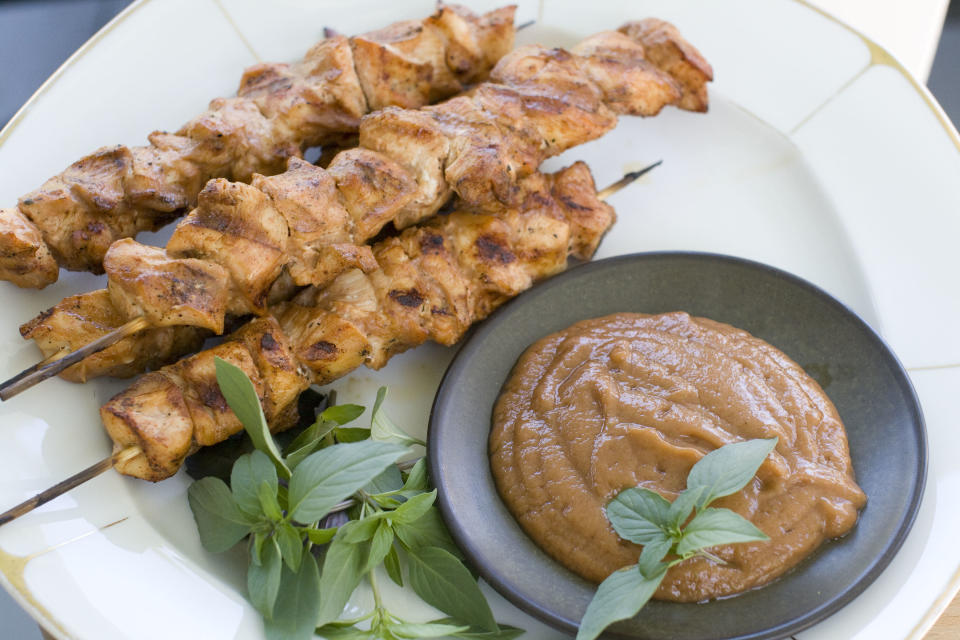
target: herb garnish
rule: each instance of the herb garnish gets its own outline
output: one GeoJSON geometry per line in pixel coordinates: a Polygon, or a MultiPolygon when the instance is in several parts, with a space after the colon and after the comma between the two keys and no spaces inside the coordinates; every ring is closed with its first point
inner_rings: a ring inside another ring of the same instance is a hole
{"type": "Polygon", "coordinates": [[[381,409],[386,390],[379,390],[369,428],[346,426],[360,416],[365,408],[355,405],[329,406],[281,453],[269,430],[254,386],[241,369],[217,357],[215,370],[221,391],[257,449],[236,459],[228,484],[216,477],[205,477],[190,485],[188,497],[204,548],[214,553],[228,550],[247,536],[249,552],[247,587],[251,603],[263,615],[266,634],[270,640],[310,638],[316,632],[330,639],[454,637],[511,640],[524,631],[497,623],[472,573],[466,568],[435,507],[436,490],[429,489],[424,458],[412,465],[396,464],[415,445],[424,445],[392,423],[381,409]],[[377,584],[377,569],[382,566],[391,580],[403,587],[405,563],[407,582],[422,599],[450,617],[425,623],[408,622],[385,608],[377,584]],[[374,609],[358,619],[338,620],[355,587],[366,577],[376,600],[374,609]]]}
{"type": "Polygon", "coordinates": [[[671,503],[655,492],[640,487],[623,490],[606,507],[607,518],[620,537],[643,546],[638,563],[614,572],[601,583],[580,624],[576,640],[594,640],[609,624],[635,616],[654,594],[669,568],[692,557],[705,557],[720,563],[724,562],[706,550],[710,547],[742,542],[768,540],[768,536],[738,514],[727,509],[708,507],[714,500],[737,492],[749,482],[777,443],[777,437],[728,444],[706,455],[693,466],[687,478],[687,488],[671,503]]]}

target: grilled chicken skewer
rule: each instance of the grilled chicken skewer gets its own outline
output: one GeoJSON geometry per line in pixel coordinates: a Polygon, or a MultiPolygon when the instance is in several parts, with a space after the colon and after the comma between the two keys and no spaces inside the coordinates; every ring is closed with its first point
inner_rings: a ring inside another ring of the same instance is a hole
{"type": "Polygon", "coordinates": [[[265,313],[268,292],[285,267],[294,285],[323,285],[347,267],[370,268],[370,250],[358,245],[377,233],[389,220],[402,227],[434,213],[454,191],[470,207],[481,209],[511,204],[518,198],[517,179],[530,174],[543,159],[610,130],[619,114],[656,115],[665,105],[695,98],[690,108],[706,109],[705,83],[712,74],[700,56],[667,22],[648,20],[624,26],[645,25],[646,48],[620,32],[604,32],[588,38],[570,52],[525,46],[504,57],[490,74],[494,83],[481,84],[468,95],[416,111],[389,110],[366,117],[360,127],[361,148],[339,153],[326,171],[294,159],[287,173],[269,178],[255,177],[252,187],[213,180],[200,195],[200,206],[180,224],[165,253],[129,240],[118,241],[107,254],[108,290],[71,298],[22,327],[23,336],[35,339],[49,358],[74,352],[60,361],[23,374],[0,387],[3,400],[69,366],[65,378],[82,381],[96,375],[135,372],[138,359],[161,360],[159,349],[138,349],[117,368],[115,353],[133,351],[140,336],[175,349],[190,347],[198,332],[178,328],[186,324],[222,333],[227,314],[265,313]],[[111,302],[117,311],[101,311],[97,317],[128,318],[128,324],[108,325],[118,340],[143,327],[143,318],[164,337],[152,338],[153,330],[125,340],[112,354],[88,355],[110,344],[102,334],[96,347],[75,347],[97,331],[77,330],[80,310],[111,302]],[[646,59],[646,49],[659,52],[660,42],[668,42],[682,57],[659,56],[665,73],[646,59]],[[57,331],[64,318],[70,331],[57,331]]]}
{"type": "Polygon", "coordinates": [[[256,173],[269,175],[284,170],[288,158],[299,156],[305,148],[336,142],[346,135],[355,135],[362,115],[390,105],[413,108],[446,98],[483,79],[499,58],[513,47],[513,5],[478,16],[463,7],[449,5],[424,20],[398,22],[386,28],[352,38],[336,35],[319,42],[297,64],[260,64],[245,70],[237,97],[212,100],[207,111],[183,126],[176,134],[154,131],[145,147],[105,147],[80,160],[20,200],[16,208],[0,209],[0,278],[24,287],[41,288],[57,280],[59,268],[100,272],[103,255],[113,241],[161,227],[195,204],[197,195],[209,179],[221,176],[246,183],[256,173]]]}
{"type": "Polygon", "coordinates": [[[253,319],[221,344],[141,377],[101,408],[101,418],[114,443],[113,455],[0,515],[2,525],[114,466],[122,474],[159,482],[177,472],[186,456],[202,447],[220,442],[243,429],[218,389],[214,360],[218,356],[241,368],[252,380],[271,430],[280,431],[297,422],[297,396],[313,382],[325,384],[364,364],[379,369],[394,355],[430,340],[449,346],[459,340],[472,323],[482,320],[494,309],[535,282],[564,269],[570,256],[589,260],[616,215],[603,200],[651,169],[635,172],[598,193],[586,165],[578,163],[555,174],[533,176],[522,185],[526,193],[520,208],[494,214],[460,211],[438,217],[373,246],[378,268],[368,274],[355,270],[342,274],[326,289],[309,288],[294,302],[279,304],[274,316],[253,319]]]}

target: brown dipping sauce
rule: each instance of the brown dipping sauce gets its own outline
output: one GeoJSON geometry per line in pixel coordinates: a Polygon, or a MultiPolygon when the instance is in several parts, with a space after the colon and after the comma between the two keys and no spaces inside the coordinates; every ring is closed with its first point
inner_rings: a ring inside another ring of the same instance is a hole
{"type": "Polygon", "coordinates": [[[519,359],[496,404],[490,443],[491,464],[498,489],[507,506],[533,540],[559,562],[589,580],[600,582],[618,568],[635,563],[642,547],[619,539],[605,518],[604,505],[623,489],[642,485],[672,500],[683,490],[689,469],[705,454],[730,442],[777,436],[780,442],[743,491],[717,501],[713,506],[730,508],[759,526],[772,540],[718,547],[710,551],[725,561],[725,565],[694,557],[670,569],[655,596],[659,599],[690,602],[726,596],[765,584],[800,562],[826,539],[841,536],[852,528],[867,498],[855,482],[845,432],[836,409],[818,384],[787,356],[769,344],[729,325],[677,312],[658,315],[622,313],[578,323],[533,344],[519,359]]]}

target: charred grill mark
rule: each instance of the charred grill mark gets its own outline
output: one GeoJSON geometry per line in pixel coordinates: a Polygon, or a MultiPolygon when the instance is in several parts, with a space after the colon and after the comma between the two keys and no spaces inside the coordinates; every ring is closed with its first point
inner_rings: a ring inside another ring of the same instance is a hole
{"type": "Polygon", "coordinates": [[[453,314],[450,311],[436,306],[432,306],[431,309],[431,314],[435,315],[450,316],[453,314]]]}
{"type": "Polygon", "coordinates": [[[444,238],[440,235],[429,233],[424,233],[420,240],[420,248],[422,253],[427,254],[439,253],[443,249],[444,243],[444,238]]]}
{"type": "Polygon", "coordinates": [[[339,349],[332,343],[325,341],[318,341],[309,347],[305,352],[306,359],[314,361],[319,360],[333,360],[339,352],[339,349]]]}
{"type": "Polygon", "coordinates": [[[214,382],[209,384],[199,384],[196,388],[198,395],[204,405],[217,411],[222,412],[226,412],[229,408],[224,397],[220,391],[219,386],[214,382]]]}
{"type": "Polygon", "coordinates": [[[559,199],[567,208],[576,210],[585,211],[591,210],[591,207],[579,204],[572,197],[568,195],[560,195],[559,199]]]}
{"type": "Polygon", "coordinates": [[[271,333],[265,333],[260,340],[260,345],[263,350],[268,351],[273,351],[279,348],[279,343],[275,339],[271,333]]]}
{"type": "Polygon", "coordinates": [[[512,251],[506,246],[498,241],[495,237],[488,235],[483,235],[478,237],[475,243],[479,252],[481,257],[486,260],[497,262],[501,264],[508,264],[515,261],[516,257],[512,251]]]}
{"type": "Polygon", "coordinates": [[[402,290],[396,289],[389,292],[389,297],[405,307],[415,308],[421,306],[424,301],[423,296],[414,288],[407,290],[402,290]]]}

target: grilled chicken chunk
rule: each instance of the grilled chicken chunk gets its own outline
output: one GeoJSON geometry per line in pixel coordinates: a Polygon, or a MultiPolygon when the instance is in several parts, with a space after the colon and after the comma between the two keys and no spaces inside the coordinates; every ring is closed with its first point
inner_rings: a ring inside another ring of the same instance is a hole
{"type": "Polygon", "coordinates": [[[215,373],[215,358],[219,357],[242,369],[253,382],[271,429],[278,431],[293,425],[297,419],[297,398],[309,385],[309,375],[295,362],[289,342],[275,319],[268,317],[251,321],[220,345],[140,378],[122,396],[117,396],[101,408],[101,417],[109,435],[119,449],[137,445],[142,453],[119,464],[116,469],[122,473],[154,481],[163,479],[175,473],[186,456],[200,447],[217,443],[242,430],[242,425],[220,392],[215,373]]]}
{"type": "Polygon", "coordinates": [[[391,356],[429,340],[452,345],[475,322],[487,316],[493,309],[539,280],[565,268],[568,254],[588,259],[615,218],[613,210],[598,198],[587,166],[578,163],[552,176],[535,175],[526,182],[522,207],[494,215],[459,211],[432,220],[374,246],[378,268],[368,275],[356,269],[342,274],[327,289],[310,288],[295,302],[281,304],[276,310],[279,322],[269,317],[252,321],[220,345],[142,377],[103,406],[100,412],[117,454],[138,446],[138,455],[116,457],[119,472],[157,482],[175,473],[187,455],[199,447],[221,441],[242,428],[236,416],[228,409],[215,381],[214,357],[222,357],[244,370],[254,383],[270,427],[278,431],[295,421],[296,397],[311,382],[327,383],[363,364],[380,368],[391,356]]]}
{"type": "MultiPolygon", "coordinates": [[[[132,335],[66,369],[60,376],[70,381],[81,383],[100,375],[128,377],[163,364],[200,348],[208,332],[198,327],[184,326],[151,328],[132,335]]],[[[47,359],[55,359],[73,351],[121,326],[126,320],[111,303],[107,289],[91,293],[68,297],[33,320],[23,325],[20,330],[24,338],[34,340],[47,359]]]]}
{"type": "Polygon", "coordinates": [[[650,61],[673,78],[679,83],[682,93],[678,106],[684,110],[707,112],[708,102],[706,83],[713,80],[713,71],[711,66],[696,48],[683,38],[675,26],[665,21],[654,18],[648,18],[643,20],[628,23],[620,27],[620,31],[641,45],[650,61]]]}
{"type": "Polygon", "coordinates": [[[22,256],[24,260],[0,260],[0,277],[25,287],[42,287],[57,279],[51,259],[66,269],[101,272],[104,254],[114,241],[165,225],[196,204],[197,196],[208,179],[219,177],[246,183],[256,174],[269,175],[283,171],[288,158],[299,156],[304,149],[337,141],[356,132],[361,117],[371,109],[393,104],[414,108],[459,92],[463,83],[483,79],[496,61],[512,47],[514,6],[506,7],[478,16],[459,6],[441,6],[434,15],[419,21],[407,21],[353,39],[336,35],[317,44],[296,64],[259,64],[245,71],[236,97],[213,99],[208,110],[173,133],[154,132],[145,147],[105,147],[80,160],[21,199],[16,209],[5,209],[0,217],[0,258],[22,256]]]}

